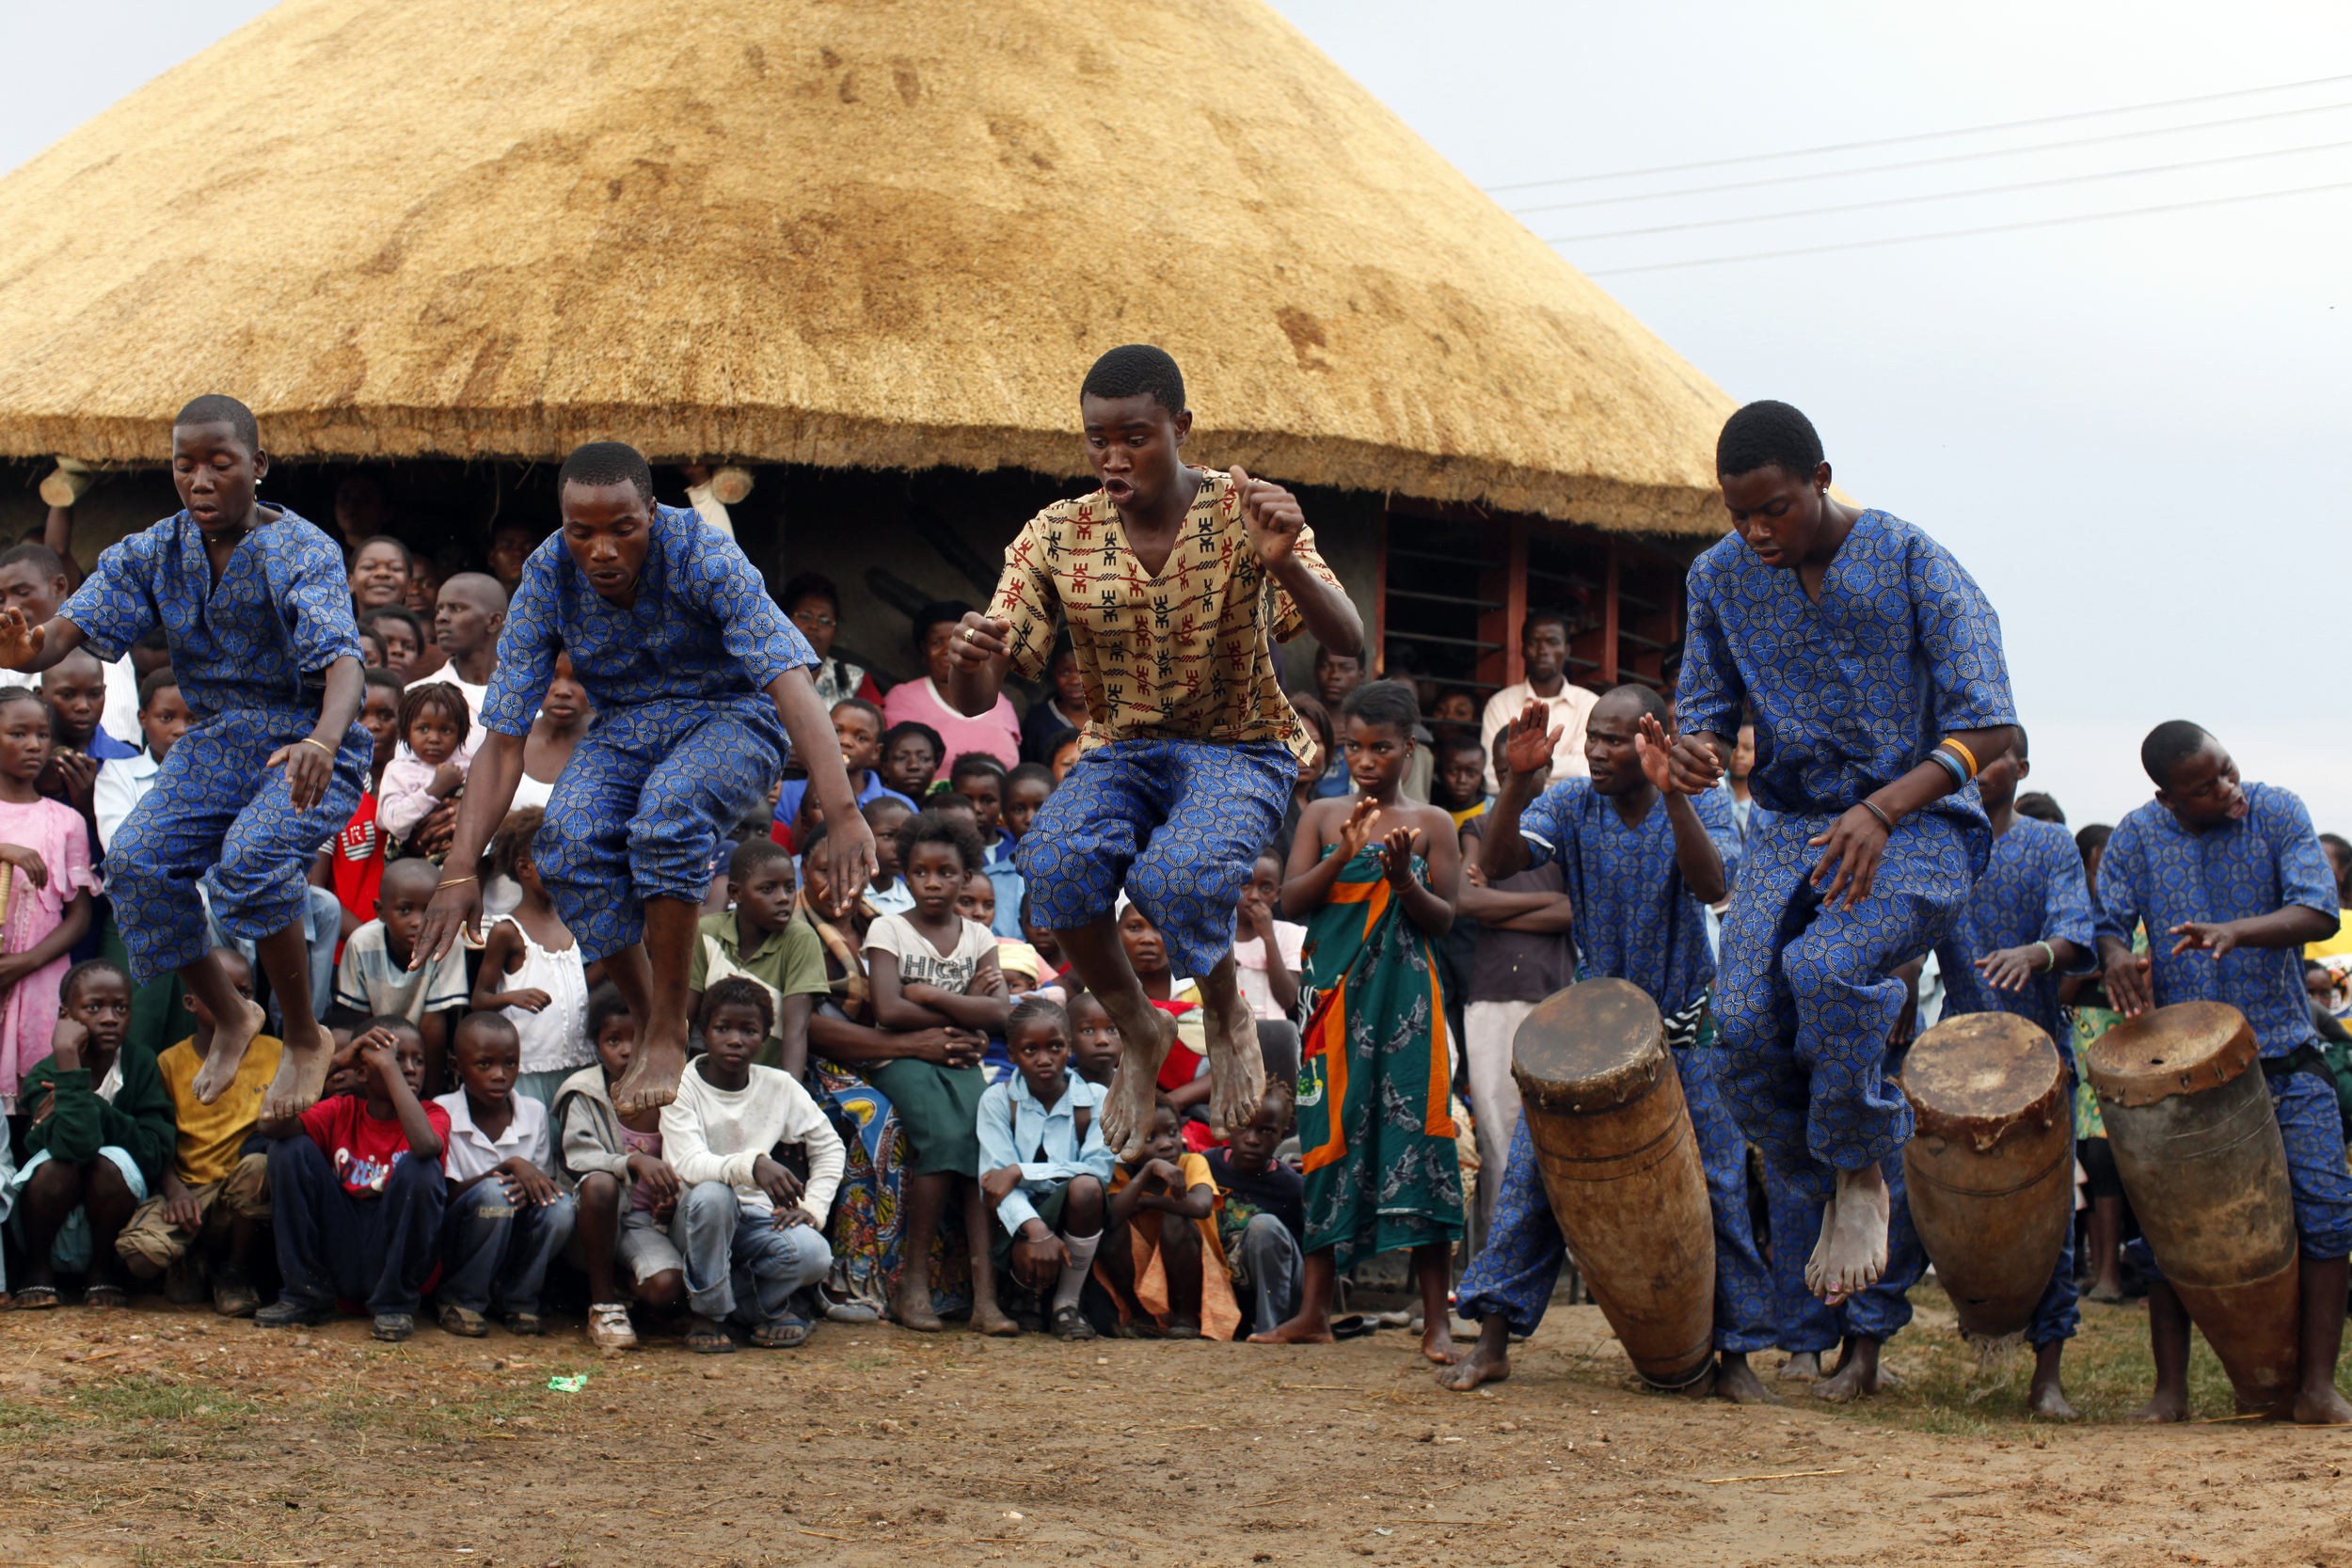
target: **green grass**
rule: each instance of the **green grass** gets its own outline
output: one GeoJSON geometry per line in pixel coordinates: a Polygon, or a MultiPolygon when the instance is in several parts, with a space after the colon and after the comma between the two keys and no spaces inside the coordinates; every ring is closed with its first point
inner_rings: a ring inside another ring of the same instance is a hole
{"type": "Polygon", "coordinates": [[[255,1415],[259,1408],[253,1402],[199,1384],[167,1379],[141,1373],[92,1381],[79,1386],[67,1412],[87,1418],[120,1423],[137,1420],[167,1421],[240,1420],[255,1415]]]}

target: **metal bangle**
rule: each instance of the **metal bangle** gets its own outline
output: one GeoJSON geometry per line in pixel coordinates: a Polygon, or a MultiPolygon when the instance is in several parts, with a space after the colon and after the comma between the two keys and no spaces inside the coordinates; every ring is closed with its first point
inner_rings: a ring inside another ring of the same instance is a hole
{"type": "Polygon", "coordinates": [[[332,757],[338,755],[336,749],[311,736],[304,736],[301,743],[312,745],[326,752],[332,757]]]}
{"type": "Polygon", "coordinates": [[[459,878],[447,879],[437,884],[437,891],[450,887],[461,885],[479,879],[475,875],[470,874],[459,878]]]}
{"type": "Polygon", "coordinates": [[[1857,802],[1878,819],[1890,836],[1894,831],[1895,824],[1885,812],[1872,801],[1867,799],[1857,802]]]}

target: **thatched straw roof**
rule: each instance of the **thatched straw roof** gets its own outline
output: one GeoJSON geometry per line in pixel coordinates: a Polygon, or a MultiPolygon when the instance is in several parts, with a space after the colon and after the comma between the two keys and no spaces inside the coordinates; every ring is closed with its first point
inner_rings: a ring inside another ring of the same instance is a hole
{"type": "Polygon", "coordinates": [[[1711,451],[1729,399],[1502,210],[1259,0],[1107,0],[1109,9],[1032,0],[290,0],[0,179],[0,454],[153,461],[185,396],[225,389],[252,403],[281,456],[555,456],[585,437],[626,437],[656,454],[892,467],[946,465],[1079,472],[1074,388],[1093,356],[1120,341],[1157,341],[1186,366],[1202,457],[1298,481],[1478,501],[1618,528],[1716,532],[1711,451]]]}

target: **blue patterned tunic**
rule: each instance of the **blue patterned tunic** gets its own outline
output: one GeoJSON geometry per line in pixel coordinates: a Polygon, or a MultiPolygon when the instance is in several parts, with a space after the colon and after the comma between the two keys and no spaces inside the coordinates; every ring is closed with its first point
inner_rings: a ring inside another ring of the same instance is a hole
{"type": "Polygon", "coordinates": [[[1915,768],[1945,734],[2015,722],[1997,619],[1977,585],[1948,551],[1913,525],[1875,510],[1858,516],[1812,600],[1794,570],[1764,566],[1739,537],[1726,538],[1700,556],[1690,573],[1687,644],[1677,713],[1683,733],[1736,734],[1744,703],[1756,711],[1756,752],[1745,864],[1724,921],[1715,997],[1723,1085],[1740,1125],[1807,1202],[1827,1198],[1836,1168],[1856,1169],[1897,1151],[1911,1132],[1908,1106],[1883,1076],[1883,1053],[1906,994],[1892,971],[1949,935],[1989,851],[1989,828],[1973,784],[1906,817],[1888,839],[1870,896],[1850,911],[1829,911],[1808,880],[1820,854],[1806,844],[1866,796],[1915,768]]]}
{"type": "MultiPolygon", "coordinates": [[[[1642,988],[1669,1017],[1704,999],[1713,974],[1701,904],[1681,878],[1667,802],[1657,799],[1638,823],[1627,824],[1614,803],[1581,776],[1553,784],[1522,815],[1518,831],[1537,858],[1557,861],[1574,914],[1581,977],[1620,976],[1642,988]]],[[[1712,1034],[1702,1030],[1674,1052],[1709,1191],[1718,1260],[1714,1340],[1717,1350],[1752,1353],[1775,1343],[1772,1283],[1753,1233],[1746,1199],[1746,1145],[1716,1085],[1712,1034]]],[[[1565,1242],[1544,1189],[1533,1141],[1523,1118],[1512,1136],[1488,1238],[1462,1282],[1458,1296],[1466,1318],[1503,1313],[1518,1334],[1531,1333],[1543,1315],[1565,1256],[1565,1242]]],[[[1740,837],[1727,792],[1715,789],[1691,800],[1723,859],[1727,879],[1737,877],[1740,837]]]]}
{"type": "Polygon", "coordinates": [[[767,687],[783,674],[818,662],[803,637],[769,596],[763,578],[734,542],[707,528],[693,512],[656,505],[635,601],[626,609],[602,599],[575,563],[560,530],[527,558],[507,617],[482,716],[485,729],[526,736],[561,653],[566,653],[594,706],[595,720],[555,786],[536,849],[551,897],[591,962],[642,939],[642,901],[653,896],[699,902],[706,895],[723,837],[761,803],[790,749],[767,687]]]}
{"type": "Polygon", "coordinates": [[[160,626],[194,723],[164,762],[154,785],[119,828],[105,861],[108,888],[139,981],[200,959],[211,944],[202,906],[189,892],[200,877],[222,928],[243,941],[259,940],[294,924],[308,907],[308,868],[319,847],[347,822],[358,803],[373,748],[365,729],[355,723],[344,737],[322,802],[308,811],[294,811],[279,772],[263,771],[271,753],[310,735],[319,720],[321,694],[304,681],[360,652],[341,551],[321,531],[290,511],[263,509],[263,522],[240,542],[215,585],[200,528],[185,510],[110,546],[58,615],[79,628],[90,652],[111,662],[160,626]]]}
{"type": "MultiPolygon", "coordinates": [[[[2242,818],[2196,832],[2185,827],[2162,802],[2151,801],[2129,813],[2118,826],[2100,863],[2096,930],[2127,943],[2136,926],[2147,926],[2153,1001],[2160,1006],[2201,999],[2226,1003],[2245,1014],[2265,1058],[2280,1058],[2317,1039],[2302,978],[2300,949],[2239,948],[2217,959],[2201,949],[2174,956],[2171,927],[2189,922],[2226,922],[2268,914],[2297,904],[2335,915],[2340,908],[2328,861],[2300,797],[2284,788],[2250,782],[2243,786],[2249,809],[2242,818]]],[[[2347,1173],[2343,1125],[2332,1087],[2311,1072],[2296,1072],[2268,1080],[2286,1150],[2297,1229],[2306,1257],[2339,1259],[2352,1251],[2352,1174],[2347,1173]]],[[[2131,1255],[2147,1266],[2153,1261],[2142,1240],[2132,1244],[2131,1255]]]]}

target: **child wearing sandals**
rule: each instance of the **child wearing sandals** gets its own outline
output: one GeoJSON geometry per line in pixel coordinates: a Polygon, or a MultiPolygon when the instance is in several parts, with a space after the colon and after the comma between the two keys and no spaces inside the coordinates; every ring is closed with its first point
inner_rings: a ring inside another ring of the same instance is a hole
{"type": "Polygon", "coordinates": [[[514,1025],[520,1041],[520,1067],[514,1091],[549,1106],[569,1078],[596,1060],[586,1018],[590,986],[603,979],[601,963],[593,977],[540,877],[532,845],[546,816],[542,808],[527,807],[509,813],[493,838],[488,854],[496,875],[511,879],[521,890],[520,903],[489,929],[470,1003],[476,1011],[499,1011],[514,1025]]]}
{"type": "Polygon", "coordinates": [[[566,1078],[555,1100],[561,1177],[575,1196],[577,1218],[570,1258],[587,1275],[590,1291],[588,1338],[598,1349],[629,1349],[638,1343],[629,1316],[629,1303],[615,1286],[615,1263],[628,1267],[634,1304],[668,1312],[685,1302],[684,1260],[670,1234],[681,1189],[677,1172],[664,1160],[660,1109],[618,1113],[610,1087],[623,1077],[633,1054],[636,1030],[627,1004],[615,986],[597,987],[587,1004],[587,1028],[599,1062],[566,1078]]]}
{"type": "Polygon", "coordinates": [[[749,1325],[748,1341],[758,1348],[794,1348],[806,1340],[811,1324],[794,1309],[793,1296],[827,1277],[833,1256],[822,1230],[844,1168],[845,1149],[827,1118],[793,1075],[755,1063],[773,1026],[773,1003],[766,987],[745,976],[716,980],[703,995],[697,1021],[706,1050],[681,1075],[675,1100],[660,1112],[663,1153],[683,1189],[670,1234],[682,1259],[692,1323],[685,1343],[699,1354],[730,1354],[729,1319],[749,1325]],[[809,1174],[804,1184],[775,1160],[773,1149],[788,1143],[803,1147],[809,1174]]]}

